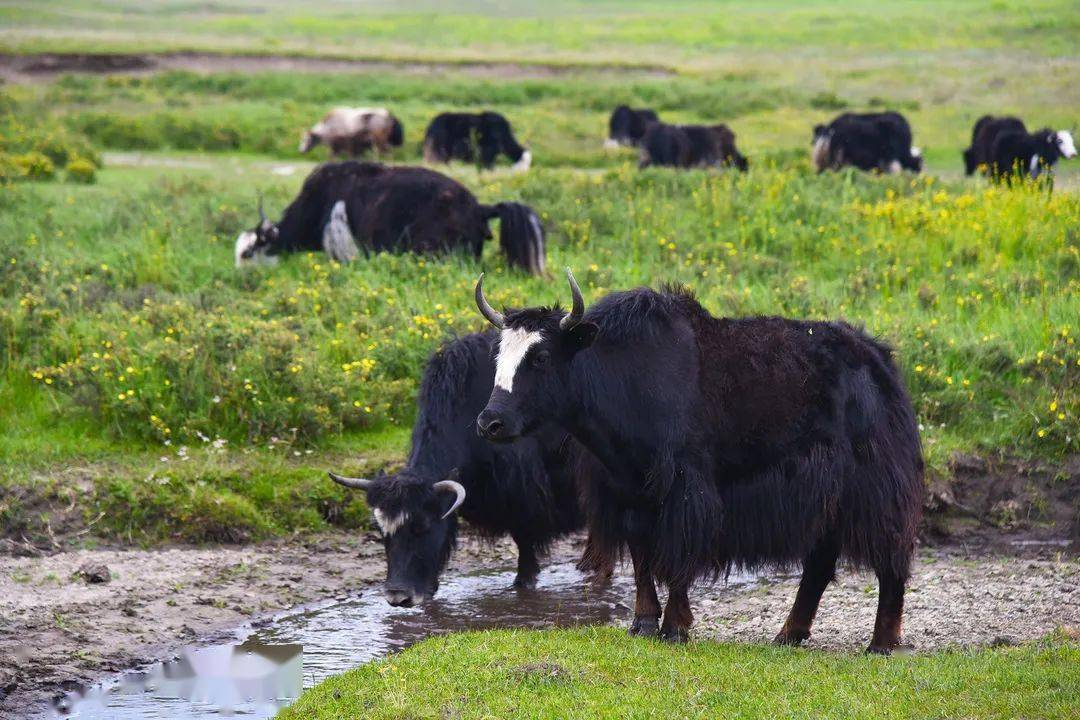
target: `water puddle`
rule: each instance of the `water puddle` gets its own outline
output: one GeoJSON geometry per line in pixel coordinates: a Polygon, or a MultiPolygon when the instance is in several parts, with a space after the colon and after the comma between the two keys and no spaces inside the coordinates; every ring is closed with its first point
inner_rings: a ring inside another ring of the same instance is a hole
{"type": "MultiPolygon", "coordinates": [[[[226,717],[269,718],[296,699],[301,691],[328,677],[404,648],[427,637],[455,631],[497,628],[537,628],[609,623],[629,616],[633,593],[632,577],[617,575],[607,587],[597,588],[570,563],[559,563],[543,570],[536,591],[519,592],[510,588],[514,573],[509,570],[446,578],[435,600],[419,608],[395,608],[386,604],[376,587],[355,598],[326,602],[279,616],[263,627],[239,629],[234,643],[185,650],[178,658],[124,674],[108,682],[69,693],[57,702],[53,718],[161,719],[180,720],[226,717]]],[[[753,577],[732,575],[728,587],[753,583],[753,577]]]]}

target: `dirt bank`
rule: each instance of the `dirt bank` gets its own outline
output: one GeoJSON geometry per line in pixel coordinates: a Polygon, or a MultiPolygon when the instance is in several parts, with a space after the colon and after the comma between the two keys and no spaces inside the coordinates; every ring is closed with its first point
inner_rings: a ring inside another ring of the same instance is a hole
{"type": "Polygon", "coordinates": [[[47,53],[30,55],[0,54],[0,77],[10,82],[31,82],[52,79],[61,74],[74,73],[141,75],[173,70],[181,70],[204,73],[219,72],[251,73],[256,72],[319,73],[327,74],[384,72],[393,74],[436,75],[451,73],[483,78],[516,79],[542,78],[579,72],[595,74],[631,74],[661,77],[674,75],[671,70],[659,66],[611,65],[596,64],[568,65],[501,62],[446,62],[410,60],[348,59],[327,57],[264,55],[237,55],[191,52],[156,54],[92,53],[47,53]]]}

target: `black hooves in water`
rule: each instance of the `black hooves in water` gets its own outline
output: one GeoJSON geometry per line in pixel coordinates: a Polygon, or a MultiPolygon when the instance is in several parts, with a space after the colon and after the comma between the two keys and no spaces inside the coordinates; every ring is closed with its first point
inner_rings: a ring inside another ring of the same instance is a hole
{"type": "Polygon", "coordinates": [[[537,583],[537,576],[527,577],[516,576],[513,582],[513,588],[520,590],[535,590],[537,583]]]}

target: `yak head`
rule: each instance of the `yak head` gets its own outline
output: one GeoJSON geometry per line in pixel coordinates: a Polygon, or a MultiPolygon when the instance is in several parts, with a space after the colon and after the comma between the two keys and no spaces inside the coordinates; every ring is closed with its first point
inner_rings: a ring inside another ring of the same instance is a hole
{"type": "Polygon", "coordinates": [[[1048,133],[1046,140],[1048,144],[1052,145],[1057,155],[1066,159],[1076,158],[1077,152],[1072,134],[1067,130],[1061,130],[1056,132],[1048,133]]]}
{"type": "Polygon", "coordinates": [[[383,590],[386,601],[393,606],[413,607],[433,597],[439,586],[439,576],[447,563],[456,541],[457,521],[455,512],[465,500],[466,490],[457,480],[458,473],[455,469],[444,479],[435,482],[418,476],[407,470],[395,475],[381,474],[372,479],[342,477],[330,472],[331,479],[344,486],[366,491],[367,501],[381,534],[386,555],[387,573],[383,590]]]}
{"type": "Polygon", "coordinates": [[[277,225],[268,220],[264,211],[261,196],[258,203],[259,223],[251,230],[242,232],[237,238],[235,245],[235,263],[238,268],[255,264],[274,264],[278,260],[276,252],[279,236],[279,230],[277,225]]]}
{"type": "Polygon", "coordinates": [[[322,142],[322,136],[318,133],[311,131],[304,131],[298,148],[300,153],[307,153],[322,142]]]}
{"type": "Polygon", "coordinates": [[[496,371],[492,393],[486,406],[477,419],[477,431],[482,438],[497,442],[508,442],[531,432],[544,422],[564,416],[571,361],[577,353],[591,345],[598,330],[597,325],[583,320],[585,305],[579,288],[569,268],[567,274],[573,298],[572,310],[568,313],[556,307],[507,311],[505,315],[494,310],[483,295],[481,274],[475,289],[475,300],[480,313],[500,331],[497,343],[496,371]]]}

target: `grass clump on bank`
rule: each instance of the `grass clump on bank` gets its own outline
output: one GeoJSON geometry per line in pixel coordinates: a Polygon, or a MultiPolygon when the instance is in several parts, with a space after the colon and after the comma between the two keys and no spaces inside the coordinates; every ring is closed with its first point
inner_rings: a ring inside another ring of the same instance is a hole
{"type": "Polygon", "coordinates": [[[1080,659],[1078,645],[1060,639],[1018,648],[887,658],[707,642],[672,646],[630,637],[616,628],[588,628],[554,631],[506,631],[460,634],[429,639],[403,652],[327,680],[305,693],[296,704],[279,714],[280,720],[365,717],[374,720],[408,718],[717,718],[924,718],[928,717],[1031,718],[1072,718],[1080,682],[1074,670],[1080,659]]]}

